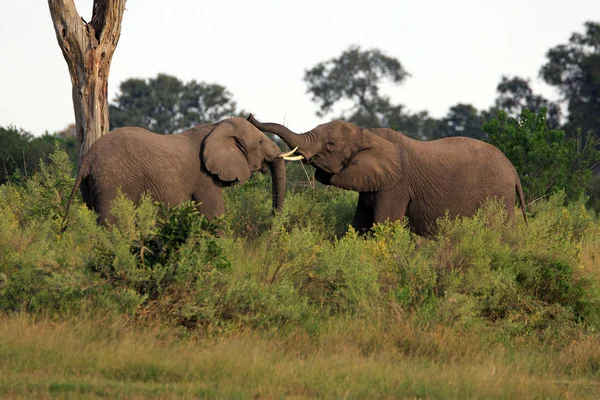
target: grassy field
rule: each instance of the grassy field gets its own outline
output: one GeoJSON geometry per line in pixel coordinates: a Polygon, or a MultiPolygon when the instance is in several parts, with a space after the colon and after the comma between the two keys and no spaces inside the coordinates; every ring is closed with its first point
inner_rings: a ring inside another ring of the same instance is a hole
{"type": "Polygon", "coordinates": [[[82,397],[179,398],[201,397],[212,398],[406,398],[597,398],[600,389],[597,371],[600,358],[600,340],[588,337],[577,339],[561,350],[521,344],[514,349],[488,343],[476,332],[455,332],[438,327],[417,332],[400,318],[394,326],[394,332],[384,332],[384,328],[364,321],[331,321],[323,334],[316,338],[299,331],[278,335],[250,332],[238,332],[216,338],[183,337],[175,331],[149,327],[135,327],[127,321],[66,321],[55,323],[44,321],[35,322],[26,317],[2,318],[0,325],[1,344],[0,395],[4,398],[82,397]]]}
{"type": "Polygon", "coordinates": [[[25,181],[0,186],[0,398],[536,398],[592,399],[600,397],[600,222],[583,200],[567,202],[561,193],[529,206],[529,222],[505,223],[501,206],[491,201],[475,217],[440,221],[440,235],[429,240],[413,235],[400,223],[378,225],[371,236],[361,237],[348,228],[357,194],[329,188],[293,187],[287,192],[285,212],[275,217],[270,214],[269,178],[259,176],[226,192],[227,217],[213,225],[195,213],[191,204],[165,211],[147,199],[138,207],[121,198],[114,207],[120,226],[109,230],[95,225],[95,216],[77,201],[65,232],[60,232],[63,206],[73,183],[70,164],[63,153],[53,155],[53,163],[25,181]]]}

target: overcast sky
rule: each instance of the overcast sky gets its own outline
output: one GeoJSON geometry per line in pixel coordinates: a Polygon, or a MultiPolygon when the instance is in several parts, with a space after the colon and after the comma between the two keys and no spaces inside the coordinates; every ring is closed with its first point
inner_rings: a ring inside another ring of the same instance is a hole
{"type": "MultiPolygon", "coordinates": [[[[336,56],[355,43],[365,49],[375,47],[400,61],[411,76],[399,87],[385,88],[394,103],[402,103],[411,111],[427,110],[436,118],[445,115],[449,107],[459,102],[472,104],[480,109],[490,107],[495,97],[495,89],[502,74],[531,78],[533,90],[554,99],[557,94],[537,77],[548,48],[567,42],[572,32],[584,32],[584,21],[600,21],[600,0],[505,0],[501,2],[485,0],[355,1],[302,0],[298,1],[128,0],[120,40],[114,56],[109,77],[109,100],[114,99],[120,82],[132,77],[147,78],[165,72],[187,82],[192,79],[225,85],[233,95],[239,107],[252,112],[263,121],[285,122],[292,130],[307,130],[329,118],[316,118],[317,105],[311,101],[302,78],[306,68],[336,56]]],[[[0,126],[14,125],[36,134],[61,130],[74,120],[69,72],[56,39],[46,1],[20,0],[0,0],[0,126]]],[[[79,13],[86,21],[91,18],[92,0],[75,0],[79,13]]]]}

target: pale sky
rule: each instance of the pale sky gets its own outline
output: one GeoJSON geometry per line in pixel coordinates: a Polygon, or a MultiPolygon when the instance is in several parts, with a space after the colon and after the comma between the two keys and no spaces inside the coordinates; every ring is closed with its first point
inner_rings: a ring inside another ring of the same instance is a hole
{"type": "MultiPolygon", "coordinates": [[[[557,94],[537,77],[548,48],[567,42],[573,32],[584,32],[584,21],[600,21],[600,0],[505,0],[501,2],[488,0],[356,1],[304,0],[300,1],[128,0],[120,40],[114,56],[109,77],[109,99],[114,100],[120,82],[132,77],[149,78],[161,73],[173,75],[186,82],[192,79],[225,85],[240,107],[255,114],[260,120],[286,123],[292,130],[305,131],[336,116],[316,117],[317,104],[311,101],[303,79],[304,71],[319,62],[338,56],[352,44],[366,50],[374,47],[399,60],[411,75],[401,86],[384,90],[394,103],[402,103],[411,111],[428,110],[434,117],[442,117],[456,102],[469,103],[480,109],[489,107],[495,99],[495,89],[502,74],[530,78],[535,92],[555,99],[557,94]]],[[[36,135],[61,130],[74,120],[68,68],[58,45],[46,1],[20,0],[0,0],[0,126],[15,125],[36,135]]],[[[91,19],[92,0],[75,0],[79,13],[85,20],[91,19]]]]}

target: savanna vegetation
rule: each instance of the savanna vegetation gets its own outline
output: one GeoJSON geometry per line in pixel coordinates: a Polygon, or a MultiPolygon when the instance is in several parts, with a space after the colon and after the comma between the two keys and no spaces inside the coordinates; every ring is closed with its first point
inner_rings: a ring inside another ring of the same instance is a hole
{"type": "MultiPolygon", "coordinates": [[[[468,104],[457,104],[440,120],[424,112],[413,113],[378,92],[382,79],[398,83],[409,76],[400,63],[376,50],[351,49],[306,71],[305,80],[321,114],[335,117],[337,100],[350,100],[354,105],[341,116],[367,126],[387,125],[424,139],[462,134],[490,141],[509,157],[521,176],[528,204],[528,225],[519,218],[506,224],[501,206],[491,200],[474,217],[441,220],[439,235],[428,239],[413,235],[402,222],[382,224],[364,238],[348,228],[358,194],[316,184],[303,164],[288,164],[288,189],[283,213],[272,215],[269,176],[255,175],[244,185],[225,189],[226,215],[209,223],[190,202],[169,210],[147,198],[137,206],[121,197],[112,208],[120,224],[109,229],[96,225],[96,217],[77,196],[64,232],[62,224],[65,203],[73,185],[76,160],[74,129],[37,138],[14,127],[0,128],[2,167],[0,191],[0,398],[501,398],[597,398],[600,389],[600,222],[596,214],[598,193],[592,173],[599,158],[595,119],[599,114],[593,90],[600,85],[595,74],[598,24],[586,23],[586,34],[574,34],[569,43],[550,50],[541,77],[559,89],[570,113],[564,122],[558,105],[531,92],[527,79],[502,77],[494,107],[481,111],[468,104]]],[[[111,125],[130,124],[152,127],[162,133],[175,132],[187,124],[241,111],[223,86],[159,75],[156,79],[126,81],[111,108],[111,125]],[[157,108],[152,99],[161,99],[164,108],[157,108]]]]}
{"type": "Polygon", "coordinates": [[[0,396],[5,397],[251,397],[349,398],[396,397],[596,398],[600,381],[600,268],[600,223],[583,199],[565,202],[565,193],[559,191],[530,205],[528,226],[519,219],[506,225],[499,205],[491,201],[475,217],[441,221],[440,235],[429,240],[413,235],[399,222],[379,226],[365,238],[348,229],[356,197],[354,192],[297,184],[289,189],[283,214],[271,215],[269,176],[255,175],[248,184],[226,189],[227,213],[223,219],[210,224],[188,204],[168,210],[146,199],[137,207],[123,197],[113,205],[120,224],[111,230],[96,225],[95,216],[77,197],[66,231],[60,232],[65,202],[73,183],[72,164],[63,150],[57,149],[32,177],[0,186],[0,396]]]}

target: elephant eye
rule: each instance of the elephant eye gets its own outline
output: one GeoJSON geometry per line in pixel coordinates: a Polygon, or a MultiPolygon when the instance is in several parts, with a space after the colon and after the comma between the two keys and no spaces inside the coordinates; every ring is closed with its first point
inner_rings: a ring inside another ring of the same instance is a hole
{"type": "Polygon", "coordinates": [[[326,144],[329,146],[335,146],[335,143],[332,141],[328,141],[326,144]]]}

